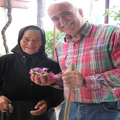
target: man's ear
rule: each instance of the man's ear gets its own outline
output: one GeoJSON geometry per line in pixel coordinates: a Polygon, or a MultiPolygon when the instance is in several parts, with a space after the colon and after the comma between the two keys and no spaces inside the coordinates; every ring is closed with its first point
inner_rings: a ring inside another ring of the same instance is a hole
{"type": "Polygon", "coordinates": [[[83,18],[84,16],[83,11],[80,7],[79,9],[79,13],[83,18]]]}

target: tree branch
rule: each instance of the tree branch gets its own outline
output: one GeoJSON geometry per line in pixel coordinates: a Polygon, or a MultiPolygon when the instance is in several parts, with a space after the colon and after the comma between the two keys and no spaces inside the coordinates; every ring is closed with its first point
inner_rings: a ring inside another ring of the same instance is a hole
{"type": "Polygon", "coordinates": [[[4,27],[3,28],[1,32],[3,40],[3,44],[5,48],[6,54],[10,53],[9,52],[9,49],[8,49],[6,37],[5,32],[7,28],[8,28],[12,21],[12,18],[11,13],[12,9],[11,0],[6,0],[7,4],[8,14],[7,12],[8,17],[8,21],[4,27]]]}

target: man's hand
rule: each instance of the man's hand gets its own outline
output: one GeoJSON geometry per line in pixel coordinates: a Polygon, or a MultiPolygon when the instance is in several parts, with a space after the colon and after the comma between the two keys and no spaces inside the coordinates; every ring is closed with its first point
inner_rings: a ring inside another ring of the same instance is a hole
{"type": "Polygon", "coordinates": [[[9,108],[8,104],[12,103],[11,102],[8,98],[2,95],[0,97],[0,110],[3,112],[7,112],[5,111],[9,110],[9,108]]]}
{"type": "Polygon", "coordinates": [[[42,114],[47,111],[47,102],[45,101],[40,101],[40,103],[39,101],[35,107],[36,110],[34,110],[30,111],[31,114],[37,116],[42,114]]]}
{"type": "Polygon", "coordinates": [[[49,73],[47,73],[46,76],[41,75],[40,74],[38,79],[38,75],[32,74],[31,76],[31,80],[38,85],[43,86],[51,85],[52,84],[56,82],[56,80],[55,75],[53,79],[52,80],[49,73]]]}
{"type": "Polygon", "coordinates": [[[77,71],[67,71],[63,73],[63,80],[65,84],[69,87],[78,88],[85,88],[86,86],[86,82],[84,77],[77,71]]]}

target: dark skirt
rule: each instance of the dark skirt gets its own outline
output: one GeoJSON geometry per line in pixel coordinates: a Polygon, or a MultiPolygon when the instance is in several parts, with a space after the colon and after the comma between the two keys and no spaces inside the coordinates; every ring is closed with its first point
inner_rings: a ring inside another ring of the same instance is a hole
{"type": "MultiPolygon", "coordinates": [[[[16,101],[12,102],[12,104],[14,108],[12,113],[9,112],[9,111],[2,113],[3,115],[3,120],[56,120],[56,114],[54,108],[51,108],[46,112],[39,116],[34,116],[30,114],[30,111],[35,109],[34,108],[37,103],[32,101],[33,102],[29,101],[16,101]]],[[[2,120],[1,117],[0,120],[2,120]]]]}

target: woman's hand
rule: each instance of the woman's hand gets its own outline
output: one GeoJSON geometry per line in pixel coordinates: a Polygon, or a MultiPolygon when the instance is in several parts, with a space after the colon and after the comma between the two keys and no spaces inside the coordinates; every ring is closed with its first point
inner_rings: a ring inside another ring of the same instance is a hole
{"type": "Polygon", "coordinates": [[[31,114],[37,116],[42,114],[47,111],[47,102],[45,101],[40,101],[40,103],[39,101],[35,107],[36,110],[34,110],[30,111],[31,114]]]}
{"type": "Polygon", "coordinates": [[[63,73],[63,81],[68,87],[79,88],[85,88],[86,86],[86,82],[84,77],[77,71],[67,71],[63,73]]]}
{"type": "Polygon", "coordinates": [[[31,80],[38,85],[43,86],[51,85],[52,84],[56,82],[56,78],[54,74],[54,78],[52,80],[49,73],[46,73],[46,76],[41,75],[40,74],[38,79],[38,75],[32,74],[31,76],[31,80]]]}
{"type": "Polygon", "coordinates": [[[0,97],[0,110],[3,112],[7,112],[5,111],[9,110],[9,108],[8,104],[12,103],[11,102],[8,98],[2,95],[0,97]]]}

